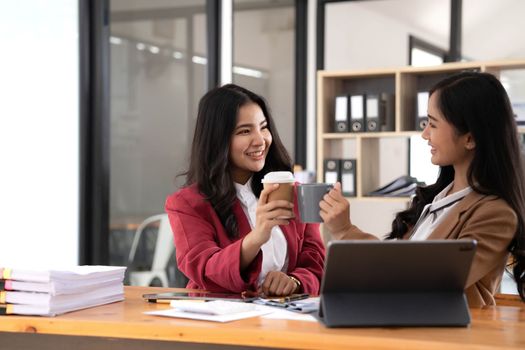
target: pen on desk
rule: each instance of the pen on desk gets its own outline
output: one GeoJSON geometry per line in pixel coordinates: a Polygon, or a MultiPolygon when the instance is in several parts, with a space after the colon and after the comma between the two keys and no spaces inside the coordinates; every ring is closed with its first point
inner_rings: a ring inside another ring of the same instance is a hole
{"type": "Polygon", "coordinates": [[[301,294],[293,295],[281,298],[278,300],[282,303],[286,303],[294,301],[301,300],[309,298],[309,294],[308,294],[304,293],[306,294],[301,294]]]}
{"type": "Polygon", "coordinates": [[[283,302],[277,301],[269,300],[264,302],[263,301],[263,305],[276,306],[274,307],[287,308],[288,306],[289,305],[283,302]]]}

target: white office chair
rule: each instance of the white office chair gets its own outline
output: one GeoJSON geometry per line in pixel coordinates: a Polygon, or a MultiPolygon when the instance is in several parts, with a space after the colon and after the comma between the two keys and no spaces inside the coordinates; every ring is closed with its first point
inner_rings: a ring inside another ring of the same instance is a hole
{"type": "Polygon", "coordinates": [[[135,233],[128,259],[128,266],[132,266],[143,231],[149,225],[158,221],[159,225],[157,237],[150,271],[131,271],[129,274],[129,280],[131,285],[150,286],[155,279],[159,279],[163,287],[168,287],[169,283],[168,276],[166,271],[170,258],[174,251],[175,247],[172,232],[167,214],[162,214],[149,217],[140,224],[135,233]]]}

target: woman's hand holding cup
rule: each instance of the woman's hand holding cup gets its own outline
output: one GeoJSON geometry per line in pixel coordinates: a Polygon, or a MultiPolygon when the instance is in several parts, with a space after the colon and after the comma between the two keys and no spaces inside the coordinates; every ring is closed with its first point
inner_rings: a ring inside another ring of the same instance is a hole
{"type": "Polygon", "coordinates": [[[292,173],[287,171],[279,171],[267,173],[262,181],[264,187],[260,194],[256,211],[255,226],[249,234],[242,240],[241,255],[241,270],[244,270],[253,260],[260,250],[262,245],[270,239],[272,228],[278,225],[287,225],[290,219],[294,219],[293,202],[293,198],[294,178],[292,173]]]}
{"type": "Polygon", "coordinates": [[[320,203],[320,215],[326,227],[336,239],[340,239],[344,234],[352,226],[349,213],[350,209],[350,205],[346,198],[342,194],[341,189],[341,185],[338,181],[332,190],[329,191],[323,198],[320,203]]]}
{"type": "Polygon", "coordinates": [[[287,225],[290,219],[294,218],[293,203],[287,200],[283,199],[268,200],[271,194],[279,189],[280,184],[271,184],[264,187],[260,195],[256,212],[256,223],[253,232],[257,238],[257,243],[263,244],[267,242],[271,235],[271,231],[274,226],[281,225],[287,225]]]}

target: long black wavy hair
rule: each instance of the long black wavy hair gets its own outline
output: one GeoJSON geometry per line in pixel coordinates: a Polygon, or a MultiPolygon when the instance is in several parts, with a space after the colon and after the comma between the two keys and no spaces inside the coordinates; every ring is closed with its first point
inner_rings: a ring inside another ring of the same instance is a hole
{"type": "Polygon", "coordinates": [[[264,98],[242,87],[232,84],[228,84],[213,89],[206,93],[199,102],[198,113],[191,150],[189,169],[180,175],[186,175],[185,187],[196,184],[199,190],[211,204],[218,215],[230,238],[238,237],[238,225],[232,210],[233,205],[236,198],[236,191],[232,177],[229,157],[230,149],[230,142],[236,126],[239,109],[246,104],[255,103],[260,107],[266,119],[268,129],[272,136],[272,141],[262,170],[253,174],[251,185],[254,193],[258,198],[263,187],[261,181],[265,174],[272,171],[291,171],[292,167],[291,159],[279,136],[274,122],[264,98]]]}
{"type": "MultiPolygon", "coordinates": [[[[478,193],[495,195],[505,200],[516,213],[518,220],[517,231],[509,249],[514,258],[513,274],[518,286],[518,291],[522,299],[525,300],[524,290],[525,274],[525,226],[524,221],[525,207],[524,166],[515,119],[508,96],[500,81],[491,74],[475,72],[463,72],[446,78],[438,83],[431,89],[430,94],[439,93],[438,107],[446,120],[454,126],[458,135],[463,135],[470,132],[475,142],[474,156],[467,173],[468,182],[472,189],[478,193]]],[[[431,202],[437,194],[454,180],[454,168],[450,166],[442,166],[436,184],[424,187],[418,187],[410,208],[397,214],[392,224],[392,231],[388,238],[402,238],[417,221],[425,205],[431,202]]]]}

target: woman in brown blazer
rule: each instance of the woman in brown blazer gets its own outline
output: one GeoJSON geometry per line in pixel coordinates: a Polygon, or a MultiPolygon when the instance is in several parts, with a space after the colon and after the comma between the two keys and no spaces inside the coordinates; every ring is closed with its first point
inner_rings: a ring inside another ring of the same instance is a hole
{"type": "MultiPolygon", "coordinates": [[[[521,298],[525,300],[524,290],[525,272],[525,202],[524,171],[520,145],[514,116],[507,93],[497,78],[487,73],[463,72],[440,81],[431,89],[428,107],[428,124],[421,134],[431,147],[431,162],[440,166],[439,177],[434,185],[418,187],[409,209],[397,214],[392,224],[392,232],[385,238],[418,240],[433,239],[476,239],[478,245],[465,290],[470,306],[479,306],[495,304],[494,295],[498,288],[508,259],[509,251],[513,256],[513,273],[521,298]]],[[[339,183],[320,202],[321,216],[326,226],[336,239],[377,239],[375,235],[364,232],[350,222],[349,204],[342,194],[339,183]]]]}

